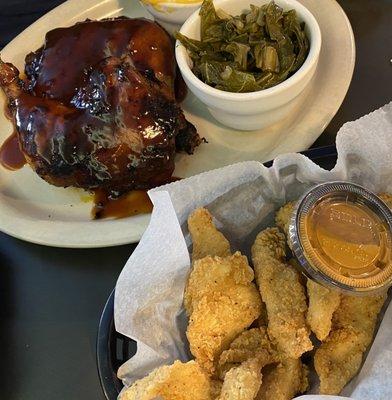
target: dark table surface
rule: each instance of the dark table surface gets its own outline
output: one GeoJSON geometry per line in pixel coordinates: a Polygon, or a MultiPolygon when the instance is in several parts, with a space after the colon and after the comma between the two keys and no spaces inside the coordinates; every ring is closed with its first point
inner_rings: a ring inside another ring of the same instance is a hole
{"type": "MultiPolygon", "coordinates": [[[[134,248],[132,245],[106,249],[86,250],[54,249],[26,243],[0,233],[0,297],[2,306],[0,310],[0,338],[2,345],[0,369],[0,397],[5,399],[42,400],[103,399],[96,370],[95,359],[95,349],[96,331],[101,311],[121,269],[134,248]]],[[[336,132],[344,122],[353,120],[391,101],[392,51],[392,32],[390,25],[392,18],[392,0],[339,0],[352,23],[357,45],[357,62],[351,87],[341,108],[322,136],[317,141],[314,146],[326,145],[334,143],[336,132]]],[[[0,49],[15,36],[39,17],[62,2],[58,0],[0,0],[0,49]]]]}

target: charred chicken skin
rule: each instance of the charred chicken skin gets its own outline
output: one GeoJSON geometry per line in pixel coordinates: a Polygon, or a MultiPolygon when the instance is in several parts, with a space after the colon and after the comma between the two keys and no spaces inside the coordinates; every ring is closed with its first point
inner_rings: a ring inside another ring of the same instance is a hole
{"type": "Polygon", "coordinates": [[[74,186],[86,189],[100,189],[119,194],[134,189],[146,189],[168,182],[174,170],[174,159],[176,151],[185,151],[191,154],[200,141],[194,126],[187,122],[176,100],[175,91],[176,71],[173,44],[169,36],[159,25],[144,19],[120,18],[99,21],[85,21],[68,28],[59,28],[47,33],[43,47],[26,57],[25,78],[21,78],[15,66],[0,61],[0,84],[8,99],[8,104],[17,132],[20,147],[27,161],[39,176],[55,186],[74,186]]]}

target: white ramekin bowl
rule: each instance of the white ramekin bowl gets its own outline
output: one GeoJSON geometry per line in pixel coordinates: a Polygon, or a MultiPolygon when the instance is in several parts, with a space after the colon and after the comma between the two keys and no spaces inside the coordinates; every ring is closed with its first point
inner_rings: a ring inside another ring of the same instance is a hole
{"type": "MultiPolygon", "coordinates": [[[[309,84],[315,72],[318,63],[321,46],[321,32],[316,20],[309,10],[295,0],[275,0],[277,4],[286,10],[295,9],[297,13],[299,20],[305,22],[305,30],[310,42],[310,48],[309,53],[304,63],[299,70],[285,81],[273,87],[260,91],[248,93],[231,93],[216,89],[204,83],[194,75],[191,69],[192,63],[185,47],[177,40],[176,45],[176,58],[183,77],[188,87],[194,95],[204,103],[217,121],[229,127],[239,130],[256,130],[272,125],[283,119],[295,109],[301,94],[309,84]]],[[[215,8],[220,8],[232,15],[238,15],[250,8],[250,4],[260,6],[269,2],[269,0],[214,0],[215,8]]],[[[194,39],[200,39],[200,18],[197,10],[188,19],[179,31],[184,35],[194,39]]]]}
{"type": "Polygon", "coordinates": [[[191,3],[178,3],[169,1],[160,3],[156,5],[151,3],[147,0],[140,0],[140,3],[145,7],[158,23],[162,25],[169,33],[173,34],[174,31],[178,31],[184,23],[194,12],[200,8],[202,1],[195,2],[191,3]]]}

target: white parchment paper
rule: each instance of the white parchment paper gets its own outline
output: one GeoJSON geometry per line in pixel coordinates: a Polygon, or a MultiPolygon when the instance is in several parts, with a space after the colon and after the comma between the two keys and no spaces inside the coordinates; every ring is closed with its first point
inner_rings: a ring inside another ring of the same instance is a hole
{"type": "MultiPolygon", "coordinates": [[[[287,201],[296,199],[307,189],[316,183],[334,180],[344,180],[358,183],[376,192],[392,192],[392,103],[356,121],[345,124],[337,134],[338,163],[332,171],[323,170],[301,154],[288,154],[277,157],[272,167],[268,169],[258,162],[246,162],[201,174],[154,190],[149,193],[154,205],[154,209],[150,224],[138,246],[128,261],[118,279],[115,297],[115,325],[117,331],[137,341],[138,349],[136,355],[121,367],[118,374],[126,386],[149,373],[154,367],[171,363],[176,359],[186,361],[190,359],[185,334],[187,321],[182,306],[183,292],[190,265],[189,251],[190,241],[186,221],[190,212],[201,206],[207,207],[215,217],[217,225],[231,242],[233,250],[239,250],[248,255],[255,236],[261,229],[272,225],[275,211],[287,201]]],[[[361,371],[345,390],[343,394],[357,400],[379,400],[392,399],[392,312],[390,308],[386,313],[375,340],[361,371]]],[[[338,397],[309,395],[299,399],[333,399],[338,397]]]]}

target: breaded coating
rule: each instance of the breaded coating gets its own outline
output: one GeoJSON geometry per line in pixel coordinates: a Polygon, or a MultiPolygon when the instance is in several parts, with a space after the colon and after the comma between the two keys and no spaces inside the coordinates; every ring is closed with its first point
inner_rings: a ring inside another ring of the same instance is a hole
{"type": "Polygon", "coordinates": [[[307,290],[309,301],[307,316],[307,321],[312,331],[320,341],[324,341],[330,332],[332,324],[332,317],[339,305],[341,296],[339,292],[335,290],[327,288],[309,279],[307,281],[307,290]]]}
{"type": "Polygon", "coordinates": [[[213,400],[211,389],[210,379],[200,366],[194,360],[184,364],[179,361],[176,361],[172,366],[163,366],[154,370],[146,377],[137,381],[124,392],[121,396],[121,400],[154,400],[157,398],[164,400],[213,400]]]}
{"type": "Polygon", "coordinates": [[[220,380],[211,379],[211,396],[212,400],[216,400],[220,395],[222,388],[223,382],[220,380]]]}
{"type": "Polygon", "coordinates": [[[276,214],[275,219],[276,226],[279,228],[285,233],[286,237],[288,237],[289,226],[296,204],[295,202],[290,202],[280,208],[276,214]]]}
{"type": "Polygon", "coordinates": [[[234,286],[228,289],[224,293],[218,292],[213,292],[201,298],[199,302],[195,305],[189,321],[187,332],[191,352],[201,366],[211,375],[215,372],[215,364],[223,350],[227,349],[234,338],[250,326],[260,315],[261,301],[259,293],[254,284],[246,286],[242,285],[234,286]]]}
{"type": "Polygon", "coordinates": [[[380,193],[382,194],[378,194],[378,198],[379,196],[388,206],[388,207],[392,209],[392,194],[384,193],[380,193]]]}
{"type": "Polygon", "coordinates": [[[193,245],[192,260],[193,261],[209,256],[216,256],[225,257],[231,255],[230,244],[221,232],[218,231],[212,221],[212,217],[208,210],[204,208],[198,208],[188,217],[188,228],[191,235],[193,245]]]}
{"type": "Polygon", "coordinates": [[[259,317],[257,322],[257,326],[263,328],[267,328],[268,324],[268,316],[266,306],[264,302],[262,302],[262,305],[260,317],[259,317]]]}
{"type": "Polygon", "coordinates": [[[229,288],[238,285],[250,285],[254,278],[254,274],[253,270],[249,265],[246,257],[237,252],[233,255],[225,258],[208,256],[195,262],[189,277],[186,289],[184,295],[184,304],[188,314],[191,314],[196,303],[203,297],[217,291],[224,292],[229,288]]]}
{"type": "Polygon", "coordinates": [[[343,295],[340,304],[333,317],[332,329],[329,335],[325,341],[315,353],[314,362],[315,367],[320,379],[320,394],[339,394],[344,387],[356,374],[361,366],[363,354],[372,341],[377,320],[378,315],[386,299],[386,295],[382,296],[375,296],[357,297],[343,295]]]}
{"type": "Polygon", "coordinates": [[[263,382],[259,392],[257,395],[256,400],[291,400],[298,394],[303,393],[309,388],[308,375],[308,368],[302,363],[300,359],[286,359],[282,363],[268,366],[262,370],[263,382]]]}
{"type": "Polygon", "coordinates": [[[227,349],[235,337],[246,329],[260,316],[261,308],[261,298],[256,287],[252,282],[254,278],[254,274],[245,257],[238,252],[233,255],[225,258],[217,257],[206,257],[196,262],[190,274],[185,292],[185,306],[190,317],[187,333],[191,352],[202,366],[212,375],[215,371],[215,363],[223,350],[227,349]]]}
{"type": "MultiPolygon", "coordinates": [[[[340,294],[332,289],[328,289],[317,283],[309,279],[307,281],[307,293],[309,300],[309,307],[307,313],[307,323],[318,339],[322,341],[327,337],[330,332],[332,315],[339,305],[340,299],[340,294]]],[[[290,221],[294,211],[295,203],[291,202],[282,207],[277,213],[275,218],[276,224],[286,235],[287,238],[290,221]]]]}
{"type": "Polygon", "coordinates": [[[259,360],[261,367],[274,362],[278,361],[278,355],[276,350],[268,337],[266,330],[263,328],[252,328],[252,329],[245,331],[232,341],[228,350],[223,351],[219,359],[217,368],[220,379],[224,379],[226,372],[235,367],[248,360],[253,359],[259,360]]]}
{"type": "Polygon", "coordinates": [[[320,394],[338,395],[344,387],[355,375],[358,371],[361,365],[363,352],[367,349],[363,344],[365,336],[350,328],[333,329],[326,340],[315,353],[314,360],[315,368],[320,380],[320,394]]]}
{"type": "Polygon", "coordinates": [[[268,228],[258,235],[252,248],[252,257],[255,270],[256,281],[259,287],[262,299],[266,305],[268,317],[268,333],[271,339],[277,344],[278,350],[285,354],[287,358],[298,358],[307,351],[311,350],[313,346],[309,338],[310,333],[305,318],[307,307],[304,288],[300,282],[298,272],[291,266],[284,262],[285,252],[285,237],[277,228],[268,228]]]}
{"type": "Polygon", "coordinates": [[[254,358],[244,362],[237,367],[232,368],[231,370],[227,372],[224,380],[221,393],[217,400],[254,400],[260,388],[262,381],[260,360],[254,358]]]}

